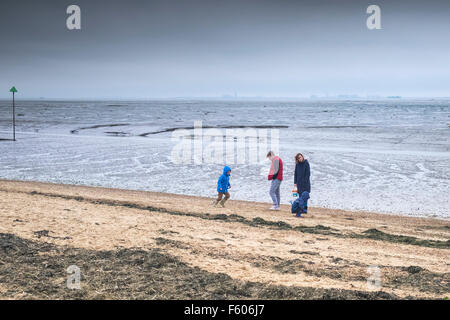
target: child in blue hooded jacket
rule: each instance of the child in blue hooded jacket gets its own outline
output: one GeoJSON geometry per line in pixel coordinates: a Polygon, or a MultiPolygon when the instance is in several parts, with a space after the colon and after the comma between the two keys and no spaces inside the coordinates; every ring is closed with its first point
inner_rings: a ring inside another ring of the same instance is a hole
{"type": "Polygon", "coordinates": [[[213,206],[218,206],[216,205],[220,203],[221,208],[222,207],[226,207],[224,205],[226,201],[230,198],[230,194],[227,190],[231,188],[230,181],[229,183],[231,173],[231,169],[229,166],[225,166],[223,170],[223,174],[219,177],[217,184],[217,189],[218,195],[217,199],[213,201],[213,206]]]}
{"type": "Polygon", "coordinates": [[[302,212],[303,213],[306,214],[307,212],[307,202],[310,197],[308,191],[303,191],[299,198],[298,198],[293,202],[291,202],[291,212],[296,214],[297,217],[301,217],[302,212]]]}

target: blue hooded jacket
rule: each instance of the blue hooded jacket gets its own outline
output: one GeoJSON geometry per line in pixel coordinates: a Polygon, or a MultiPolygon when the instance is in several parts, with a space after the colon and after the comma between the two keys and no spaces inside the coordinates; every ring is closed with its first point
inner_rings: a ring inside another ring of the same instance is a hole
{"type": "Polygon", "coordinates": [[[292,213],[306,213],[307,211],[307,204],[308,200],[310,197],[308,192],[306,191],[304,191],[300,196],[299,198],[298,198],[292,203],[291,210],[292,213]]]}
{"type": "Polygon", "coordinates": [[[229,166],[225,166],[223,170],[223,173],[218,180],[217,187],[217,192],[225,193],[228,192],[228,188],[230,187],[229,179],[230,181],[230,175],[227,175],[227,172],[232,170],[231,169],[229,166]]]}

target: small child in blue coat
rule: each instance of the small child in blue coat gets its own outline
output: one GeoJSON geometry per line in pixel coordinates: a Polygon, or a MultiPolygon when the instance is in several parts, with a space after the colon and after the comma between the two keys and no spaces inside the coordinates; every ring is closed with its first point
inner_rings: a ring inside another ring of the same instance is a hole
{"type": "Polygon", "coordinates": [[[292,204],[291,208],[291,212],[296,214],[297,217],[301,217],[302,213],[305,214],[307,213],[307,204],[309,197],[310,199],[309,192],[305,191],[300,195],[301,196],[294,201],[290,203],[292,204]]]}
{"type": "Polygon", "coordinates": [[[229,166],[225,166],[223,170],[223,174],[219,177],[217,185],[217,189],[218,195],[217,199],[213,201],[213,205],[215,208],[219,202],[221,207],[225,207],[224,205],[226,201],[230,198],[230,194],[227,190],[231,188],[230,181],[229,183],[231,173],[231,169],[229,166]]]}

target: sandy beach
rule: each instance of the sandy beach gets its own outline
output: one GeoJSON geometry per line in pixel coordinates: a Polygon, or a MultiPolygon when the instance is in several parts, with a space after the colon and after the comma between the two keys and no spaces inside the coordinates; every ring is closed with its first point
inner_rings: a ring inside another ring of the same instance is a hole
{"type": "Polygon", "coordinates": [[[450,295],[450,222],[445,220],[316,208],[311,208],[305,218],[300,219],[291,215],[289,206],[284,205],[279,212],[271,212],[267,203],[229,200],[225,208],[213,208],[209,198],[149,192],[33,182],[0,180],[0,299],[281,299],[411,299],[420,298],[443,299],[450,295]],[[66,287],[69,265],[77,265],[81,271],[81,290],[71,290],[66,287]]]}

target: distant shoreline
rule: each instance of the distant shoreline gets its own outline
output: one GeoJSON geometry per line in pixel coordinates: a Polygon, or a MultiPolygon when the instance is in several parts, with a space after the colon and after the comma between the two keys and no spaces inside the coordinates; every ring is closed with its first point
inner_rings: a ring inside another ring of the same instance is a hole
{"type": "MultiPolygon", "coordinates": [[[[445,101],[450,100],[450,97],[408,97],[404,96],[398,97],[384,97],[374,98],[356,97],[354,98],[350,97],[346,98],[330,97],[329,98],[323,97],[314,98],[306,97],[244,97],[232,98],[210,97],[184,97],[162,98],[94,98],[90,97],[82,98],[22,98],[19,96],[15,97],[17,101],[56,102],[153,102],[161,101],[165,102],[170,101],[206,101],[233,102],[319,102],[346,101],[365,102],[370,101],[381,102],[418,101],[428,101],[441,100],[445,101]]],[[[12,98],[8,97],[0,97],[0,102],[10,102],[12,98]]]]}

